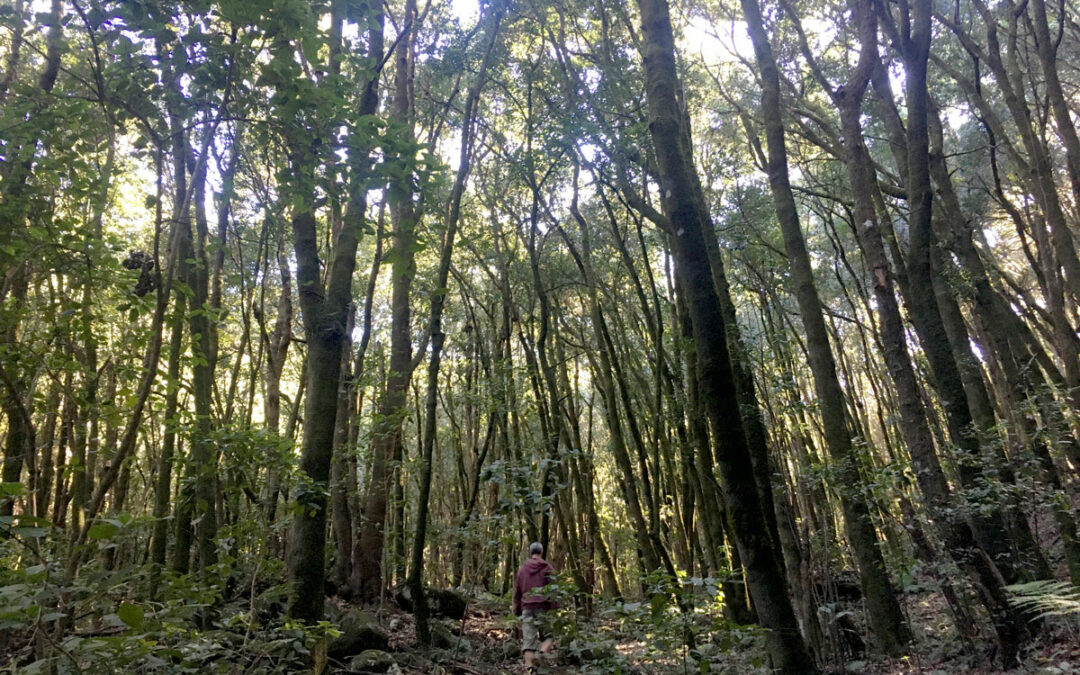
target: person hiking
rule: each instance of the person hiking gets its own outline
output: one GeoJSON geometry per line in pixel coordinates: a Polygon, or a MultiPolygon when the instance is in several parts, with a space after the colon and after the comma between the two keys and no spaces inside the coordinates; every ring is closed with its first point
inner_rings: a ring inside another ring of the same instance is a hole
{"type": "Polygon", "coordinates": [[[542,595],[532,593],[533,590],[545,586],[554,581],[554,567],[543,558],[544,548],[540,542],[533,542],[529,548],[529,557],[517,571],[514,588],[513,603],[513,614],[522,618],[523,645],[522,650],[525,665],[531,672],[535,672],[534,663],[536,652],[546,653],[551,650],[553,643],[545,621],[545,612],[558,607],[557,602],[542,595]]]}

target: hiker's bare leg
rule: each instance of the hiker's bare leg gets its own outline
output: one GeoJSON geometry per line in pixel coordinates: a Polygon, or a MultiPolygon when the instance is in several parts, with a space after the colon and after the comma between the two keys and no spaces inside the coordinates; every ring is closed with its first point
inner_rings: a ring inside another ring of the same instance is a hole
{"type": "Polygon", "coordinates": [[[533,650],[526,650],[522,652],[525,666],[530,668],[533,666],[536,652],[533,650]]]}
{"type": "Polygon", "coordinates": [[[540,646],[540,652],[545,654],[551,652],[553,644],[553,640],[549,638],[543,641],[540,646]]]}

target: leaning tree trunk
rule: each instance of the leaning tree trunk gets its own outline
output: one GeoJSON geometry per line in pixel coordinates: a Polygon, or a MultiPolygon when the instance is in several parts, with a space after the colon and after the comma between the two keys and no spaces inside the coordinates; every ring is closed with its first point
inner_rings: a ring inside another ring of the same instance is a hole
{"type": "MultiPolygon", "coordinates": [[[[988,555],[977,543],[974,529],[956,510],[950,488],[937,457],[917,381],[908,353],[904,328],[895,293],[891,265],[886,255],[873,198],[875,170],[862,136],[860,120],[865,83],[839,91],[835,99],[840,111],[846,163],[853,196],[855,228],[872,274],[873,292],[877,306],[885,361],[896,388],[902,422],[901,432],[910,454],[917,481],[931,515],[938,524],[949,553],[960,567],[970,576],[993,619],[1000,647],[1007,661],[1016,650],[1017,641],[1015,617],[1010,613],[1001,576],[988,555]]],[[[869,24],[861,26],[860,35],[863,50],[877,55],[877,26],[868,18],[873,15],[865,6],[860,18],[869,24]]]]}
{"type": "MultiPolygon", "coordinates": [[[[762,80],[762,108],[768,156],[767,170],[775,208],[790,265],[791,279],[806,337],[806,344],[825,437],[840,484],[839,492],[848,538],[855,555],[870,629],[882,651],[896,656],[911,639],[895,591],[891,586],[866,498],[864,482],[854,450],[843,396],[808,252],[803,235],[789,178],[785,135],[782,118],[779,73],[757,0],[743,0],[744,12],[762,80]]],[[[876,54],[861,58],[857,68],[866,72],[864,88],[876,54]]]]}
{"type": "MultiPolygon", "coordinates": [[[[927,266],[939,252],[922,248],[921,241],[912,240],[915,244],[909,262],[909,272],[916,268],[928,276],[909,275],[912,279],[901,287],[902,296],[907,299],[913,322],[930,362],[936,388],[941,396],[951,436],[964,455],[957,467],[961,485],[968,490],[977,490],[984,479],[979,458],[980,441],[988,439],[994,433],[995,421],[980,373],[965,372],[965,364],[975,365],[965,327],[950,318],[949,310],[956,300],[948,297],[944,305],[937,300],[942,290],[941,271],[927,266]]],[[[1040,556],[1021,514],[1009,513],[997,503],[981,507],[986,513],[976,513],[974,523],[980,543],[991,555],[1007,580],[1018,580],[1024,570],[1015,561],[1014,549],[1032,550],[1036,562],[1040,556]],[[1011,516],[1012,527],[1005,531],[1006,515],[1011,516]]],[[[900,176],[905,182],[910,180],[908,133],[896,110],[887,76],[877,65],[872,79],[900,176]]],[[[927,115],[927,170],[934,172],[935,154],[929,143],[930,119],[927,115]]],[[[939,186],[944,213],[948,214],[950,193],[946,187],[939,186]]],[[[1008,465],[1003,467],[1003,476],[1008,480],[1008,465]]],[[[964,258],[970,264],[973,258],[970,254],[964,258]]],[[[940,218],[931,217],[931,226],[940,218]]],[[[931,102],[927,96],[927,113],[931,102]]]]}
{"type": "Polygon", "coordinates": [[[787,673],[805,673],[817,671],[800,635],[775,545],[760,527],[763,515],[755,481],[727,345],[725,322],[713,283],[703,235],[711,222],[689,149],[683,140],[690,136],[679,127],[683,119],[676,97],[677,78],[672,29],[666,0],[639,0],[644,34],[646,93],[650,119],[649,125],[661,181],[661,196],[673,229],[674,257],[687,294],[687,303],[698,353],[702,402],[711,423],[725,502],[735,530],[737,546],[748,573],[748,586],[766,636],[766,644],[773,669],[787,673]]]}

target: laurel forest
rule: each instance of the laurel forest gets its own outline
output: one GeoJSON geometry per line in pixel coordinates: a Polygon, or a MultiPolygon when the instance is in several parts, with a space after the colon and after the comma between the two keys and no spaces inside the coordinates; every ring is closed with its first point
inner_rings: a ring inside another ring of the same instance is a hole
{"type": "Polygon", "coordinates": [[[9,673],[932,673],[1080,673],[1080,18],[1069,0],[4,0],[0,24],[0,672],[9,673]]]}

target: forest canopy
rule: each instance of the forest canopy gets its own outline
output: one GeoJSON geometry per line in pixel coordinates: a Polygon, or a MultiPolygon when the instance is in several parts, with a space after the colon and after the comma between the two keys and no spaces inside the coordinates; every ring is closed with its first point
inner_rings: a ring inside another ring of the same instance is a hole
{"type": "Polygon", "coordinates": [[[606,673],[723,672],[1072,672],[1080,666],[1080,132],[1080,23],[1072,0],[385,0],[3,0],[0,28],[0,672],[522,672],[510,607],[518,567],[536,541],[558,574],[548,589],[556,649],[540,672],[606,673]]]}

